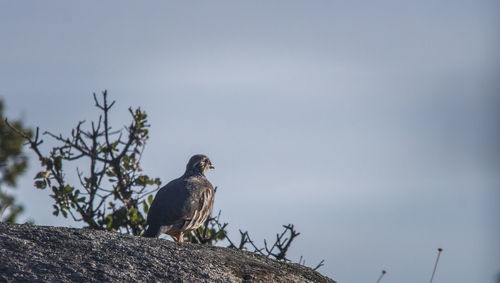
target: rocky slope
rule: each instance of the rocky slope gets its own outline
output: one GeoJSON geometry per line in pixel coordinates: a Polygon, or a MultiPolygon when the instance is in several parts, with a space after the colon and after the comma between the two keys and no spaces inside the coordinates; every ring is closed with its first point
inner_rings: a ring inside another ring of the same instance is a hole
{"type": "Polygon", "coordinates": [[[0,281],[14,282],[23,281],[58,282],[78,281],[151,282],[322,282],[336,283],[307,267],[275,261],[252,253],[231,249],[186,243],[180,244],[163,239],[150,239],[108,232],[58,227],[49,227],[0,223],[0,281]]]}

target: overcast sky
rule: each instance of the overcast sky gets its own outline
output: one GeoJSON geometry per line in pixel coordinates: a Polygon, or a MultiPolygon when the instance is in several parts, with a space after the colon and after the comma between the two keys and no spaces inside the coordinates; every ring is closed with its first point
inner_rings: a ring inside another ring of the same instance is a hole
{"type": "MultiPolygon", "coordinates": [[[[500,183],[500,59],[500,8],[496,0],[453,1],[244,1],[82,1],[0,1],[0,95],[10,119],[22,118],[27,125],[67,135],[79,120],[95,120],[92,93],[108,89],[110,98],[118,100],[110,118],[117,129],[128,123],[130,106],[147,110],[152,129],[141,167],[165,183],[181,175],[190,155],[205,152],[217,167],[207,176],[218,189],[215,210],[222,210],[222,219],[230,223],[230,233],[236,238],[238,229],[249,230],[255,240],[271,239],[283,224],[294,223],[301,234],[292,247],[290,257],[297,260],[302,254],[310,266],[325,258],[326,264],[319,271],[340,282],[375,282],[383,268],[389,271],[382,282],[429,282],[438,247],[444,249],[434,282],[493,282],[500,271],[499,215],[500,183]]],[[[32,161],[16,192],[26,207],[22,220],[33,218],[37,224],[81,227],[76,223],[52,216],[50,193],[33,189],[32,178],[40,168],[32,154],[32,161]]],[[[52,144],[46,137],[45,150],[52,144]]]]}

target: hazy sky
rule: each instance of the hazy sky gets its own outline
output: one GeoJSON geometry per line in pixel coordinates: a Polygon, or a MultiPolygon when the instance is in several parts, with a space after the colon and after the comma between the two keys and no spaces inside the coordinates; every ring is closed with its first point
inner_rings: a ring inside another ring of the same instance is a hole
{"type": "MultiPolygon", "coordinates": [[[[304,256],[308,265],[327,260],[320,272],[340,282],[375,282],[383,268],[389,271],[383,282],[429,282],[438,246],[444,249],[434,282],[493,282],[500,271],[499,215],[500,183],[500,55],[500,8],[497,1],[188,1],[83,1],[0,1],[0,93],[10,119],[21,118],[30,126],[40,126],[41,130],[68,134],[77,121],[96,117],[91,94],[106,89],[117,102],[111,117],[116,129],[128,123],[130,106],[144,108],[150,116],[151,136],[142,163],[144,171],[166,182],[181,175],[190,155],[205,152],[218,168],[207,175],[218,188],[215,210],[222,210],[222,219],[230,223],[230,234],[236,237],[238,229],[249,230],[256,241],[273,238],[283,224],[294,223],[301,234],[292,247],[290,258],[304,256]]],[[[49,192],[34,190],[31,180],[40,167],[32,153],[30,171],[23,177],[16,192],[27,208],[23,219],[32,218],[39,225],[81,226],[70,221],[53,217],[49,192]]],[[[45,151],[52,144],[46,137],[45,151]]]]}

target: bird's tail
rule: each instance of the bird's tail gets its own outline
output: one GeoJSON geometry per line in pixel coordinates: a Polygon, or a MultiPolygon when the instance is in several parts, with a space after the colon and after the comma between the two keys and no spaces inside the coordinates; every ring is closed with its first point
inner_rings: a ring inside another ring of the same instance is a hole
{"type": "Polygon", "coordinates": [[[160,227],[156,225],[152,225],[150,224],[147,229],[143,236],[144,237],[155,238],[159,236],[160,232],[160,227]]]}

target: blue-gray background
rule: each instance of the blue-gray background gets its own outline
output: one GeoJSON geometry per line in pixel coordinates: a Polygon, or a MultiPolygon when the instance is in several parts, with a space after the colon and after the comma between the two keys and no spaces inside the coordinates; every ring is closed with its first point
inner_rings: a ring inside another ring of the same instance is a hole
{"type": "MultiPolygon", "coordinates": [[[[191,1],[187,2],[103,1],[2,1],[0,5],[0,93],[11,119],[21,118],[29,125],[67,135],[77,121],[97,117],[90,94],[106,89],[117,102],[112,117],[116,129],[129,121],[127,108],[140,106],[150,114],[151,136],[142,164],[145,172],[166,182],[180,175],[190,154],[207,153],[218,168],[207,176],[219,188],[215,210],[222,209],[222,219],[229,222],[231,235],[237,236],[237,228],[249,230],[257,241],[274,236],[281,224],[294,223],[301,234],[290,251],[290,258],[304,256],[308,265],[327,260],[321,272],[341,282],[375,282],[382,269],[389,270],[383,282],[428,282],[439,246],[444,249],[435,282],[494,282],[500,268],[499,222],[500,148],[499,32],[500,8],[496,1],[191,1]]],[[[49,192],[32,188],[32,177],[40,167],[32,153],[29,172],[21,179],[16,193],[27,208],[22,221],[31,218],[39,225],[81,226],[51,215],[49,192]]],[[[45,151],[52,144],[46,137],[45,151]]]]}

